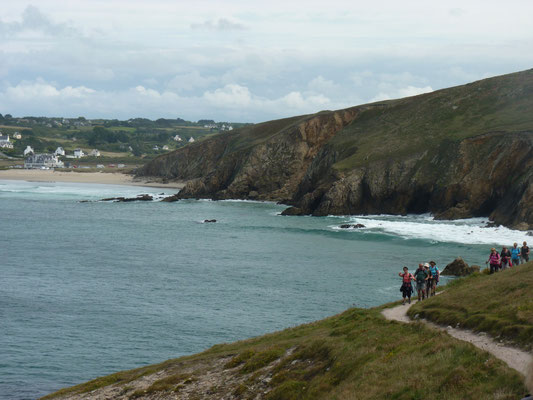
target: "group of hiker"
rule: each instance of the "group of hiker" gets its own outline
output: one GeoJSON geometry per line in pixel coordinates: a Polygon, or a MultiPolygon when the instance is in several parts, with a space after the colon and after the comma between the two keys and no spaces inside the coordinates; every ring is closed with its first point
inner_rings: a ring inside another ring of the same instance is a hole
{"type": "Polygon", "coordinates": [[[530,250],[525,240],[522,247],[518,247],[518,243],[514,243],[510,250],[504,246],[499,254],[496,249],[492,248],[490,253],[489,258],[485,263],[490,265],[490,274],[506,269],[506,268],[519,265],[521,263],[525,263],[529,261],[530,250]]]}
{"type": "MultiPolygon", "coordinates": [[[[424,264],[420,263],[417,270],[412,274],[409,272],[407,267],[403,267],[403,272],[398,273],[402,280],[402,285],[400,289],[403,299],[403,305],[407,301],[411,304],[411,296],[414,291],[412,282],[416,282],[416,289],[418,296],[418,302],[435,295],[436,289],[440,276],[440,272],[433,260],[424,264]]],[[[514,243],[510,249],[504,246],[499,254],[495,248],[491,248],[491,253],[486,263],[490,265],[490,274],[503,270],[509,267],[515,266],[529,261],[530,250],[525,240],[522,247],[518,247],[518,243],[514,243]]]]}
{"type": "Polygon", "coordinates": [[[412,281],[416,281],[416,288],[418,295],[418,301],[420,301],[435,295],[440,276],[440,272],[436,265],[435,261],[431,261],[424,264],[420,263],[414,274],[410,274],[407,267],[403,267],[403,272],[398,273],[401,278],[402,276],[402,285],[400,289],[403,297],[403,304],[405,304],[407,298],[410,305],[411,301],[411,296],[414,291],[412,285],[412,281]]]}

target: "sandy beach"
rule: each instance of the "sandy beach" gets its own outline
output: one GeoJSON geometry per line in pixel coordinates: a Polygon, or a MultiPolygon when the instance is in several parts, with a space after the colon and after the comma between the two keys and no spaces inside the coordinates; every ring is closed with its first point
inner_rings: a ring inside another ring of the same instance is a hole
{"type": "Polygon", "coordinates": [[[23,169],[10,169],[8,170],[0,170],[0,180],[18,180],[42,182],[64,182],[87,183],[104,184],[127,185],[179,189],[183,187],[185,183],[175,182],[164,183],[146,179],[139,179],[135,178],[131,175],[119,173],[91,172],[69,172],[49,170],[23,169]]]}

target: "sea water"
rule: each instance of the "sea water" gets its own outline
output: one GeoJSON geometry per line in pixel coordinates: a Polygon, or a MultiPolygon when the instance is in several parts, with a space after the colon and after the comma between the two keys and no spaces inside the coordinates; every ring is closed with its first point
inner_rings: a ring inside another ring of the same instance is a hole
{"type": "Polygon", "coordinates": [[[278,215],[285,207],[271,203],[228,201],[135,202],[131,203],[99,202],[102,197],[133,196],[145,193],[160,195],[161,189],[89,184],[0,181],[0,399],[33,399],[59,389],[120,370],[129,369],[204,350],[212,345],[255,336],[333,315],[353,306],[371,307],[400,298],[398,273],[405,264],[413,272],[418,263],[435,260],[441,268],[460,255],[470,264],[484,265],[490,247],[528,240],[524,233],[502,228],[483,228],[487,220],[435,221],[431,216],[285,217],[278,215]],[[361,229],[340,229],[340,224],[359,223],[366,225],[361,229]],[[202,223],[207,219],[216,219],[217,223],[202,223]]]}

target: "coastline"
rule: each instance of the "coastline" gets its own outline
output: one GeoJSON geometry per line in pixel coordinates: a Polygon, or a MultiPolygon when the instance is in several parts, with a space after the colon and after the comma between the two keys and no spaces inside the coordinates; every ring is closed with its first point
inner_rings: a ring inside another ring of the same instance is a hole
{"type": "Polygon", "coordinates": [[[7,170],[0,170],[0,180],[16,180],[40,182],[59,182],[82,183],[105,184],[153,187],[162,188],[179,189],[183,188],[184,183],[180,182],[171,182],[165,183],[154,180],[146,179],[140,179],[128,174],[113,172],[67,172],[54,170],[18,169],[11,169],[7,170]]]}

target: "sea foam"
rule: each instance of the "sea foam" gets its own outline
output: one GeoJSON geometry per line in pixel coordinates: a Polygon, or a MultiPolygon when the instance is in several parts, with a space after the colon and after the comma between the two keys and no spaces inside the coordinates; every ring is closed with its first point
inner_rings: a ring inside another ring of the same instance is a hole
{"type": "Polygon", "coordinates": [[[406,239],[419,239],[437,242],[447,242],[494,245],[505,245],[509,246],[516,242],[520,244],[524,241],[533,240],[526,232],[510,229],[502,226],[496,227],[487,227],[488,218],[476,218],[456,220],[436,220],[429,214],[401,216],[383,215],[353,216],[348,218],[345,223],[354,224],[363,224],[365,228],[353,229],[342,229],[338,226],[331,226],[333,230],[367,233],[377,233],[388,234],[402,237],[406,239]]]}

